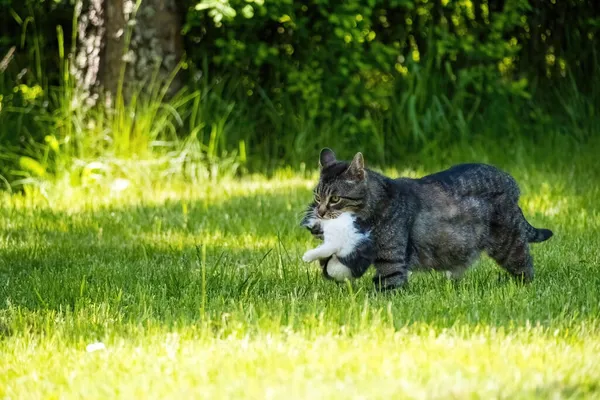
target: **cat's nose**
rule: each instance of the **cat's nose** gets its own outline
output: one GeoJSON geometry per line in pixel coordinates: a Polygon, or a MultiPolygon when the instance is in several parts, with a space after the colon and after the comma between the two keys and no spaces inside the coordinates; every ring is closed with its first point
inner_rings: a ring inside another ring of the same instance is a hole
{"type": "Polygon", "coordinates": [[[317,210],[317,213],[319,217],[323,217],[326,213],[326,208],[319,207],[317,210]]]}

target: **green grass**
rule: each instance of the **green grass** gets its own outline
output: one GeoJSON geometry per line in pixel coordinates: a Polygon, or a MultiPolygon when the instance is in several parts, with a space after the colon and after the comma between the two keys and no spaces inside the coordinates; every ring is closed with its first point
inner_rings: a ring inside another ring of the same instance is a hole
{"type": "MultiPolygon", "coordinates": [[[[522,208],[534,226],[552,228],[556,235],[548,242],[533,246],[537,277],[529,287],[498,281],[501,270],[485,257],[455,286],[439,274],[414,274],[407,289],[393,294],[375,293],[368,275],[351,286],[323,281],[316,266],[303,264],[299,256],[316,242],[298,224],[301,211],[310,199],[315,175],[280,174],[271,179],[247,177],[242,180],[191,185],[168,180],[124,188],[50,186],[0,198],[0,397],[11,398],[170,398],[178,396],[216,398],[600,398],[600,285],[598,239],[600,232],[600,171],[591,152],[577,155],[571,163],[528,165],[526,160],[499,163],[519,180],[523,190],[522,208]],[[85,346],[100,340],[107,350],[88,353],[85,346]]],[[[403,175],[416,176],[433,171],[433,167],[399,170],[403,175]]]]}

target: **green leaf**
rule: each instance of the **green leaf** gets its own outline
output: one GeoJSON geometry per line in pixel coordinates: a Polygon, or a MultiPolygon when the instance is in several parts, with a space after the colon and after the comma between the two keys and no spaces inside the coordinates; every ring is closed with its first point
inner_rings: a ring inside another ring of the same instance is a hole
{"type": "Polygon", "coordinates": [[[19,165],[23,170],[32,174],[38,177],[44,177],[46,174],[46,170],[44,166],[37,161],[32,158],[25,156],[19,157],[19,165]]]}

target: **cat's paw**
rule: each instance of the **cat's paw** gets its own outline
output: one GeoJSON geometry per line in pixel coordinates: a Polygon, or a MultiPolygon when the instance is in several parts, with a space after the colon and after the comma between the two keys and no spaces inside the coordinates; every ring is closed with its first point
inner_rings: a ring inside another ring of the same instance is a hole
{"type": "Polygon", "coordinates": [[[399,271],[385,276],[376,275],[373,279],[373,282],[377,290],[381,292],[394,291],[406,288],[408,283],[408,273],[399,271]]]}
{"type": "Polygon", "coordinates": [[[303,254],[302,259],[305,262],[311,262],[317,259],[316,255],[315,257],[315,252],[311,250],[308,251],[303,254]]]}

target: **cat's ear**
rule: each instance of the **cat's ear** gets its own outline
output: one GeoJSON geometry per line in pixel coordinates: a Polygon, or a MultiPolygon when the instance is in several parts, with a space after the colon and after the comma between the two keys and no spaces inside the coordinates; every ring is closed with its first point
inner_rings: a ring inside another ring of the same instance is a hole
{"type": "Polygon", "coordinates": [[[319,165],[320,169],[322,169],[336,162],[336,159],[335,154],[331,149],[327,148],[323,148],[320,153],[319,161],[319,165]]]}
{"type": "Polygon", "coordinates": [[[362,180],[365,178],[364,159],[362,153],[358,151],[351,162],[347,172],[353,179],[358,180],[362,180]]]}

